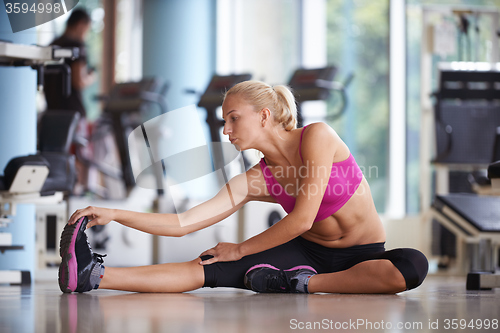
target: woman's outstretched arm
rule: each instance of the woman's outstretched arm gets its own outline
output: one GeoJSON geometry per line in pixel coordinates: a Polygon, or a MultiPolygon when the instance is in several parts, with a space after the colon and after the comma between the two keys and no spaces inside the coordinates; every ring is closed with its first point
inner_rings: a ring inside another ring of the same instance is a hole
{"type": "Polygon", "coordinates": [[[202,253],[202,255],[210,255],[214,257],[200,263],[205,265],[220,261],[230,261],[229,258],[234,258],[234,253],[238,253],[240,257],[261,252],[285,243],[295,238],[310,229],[317,214],[330,177],[334,155],[336,150],[335,133],[328,125],[321,123],[311,125],[303,136],[302,154],[307,173],[298,183],[296,202],[293,211],[271,227],[257,235],[239,244],[220,243],[215,247],[202,253]]]}
{"type": "Polygon", "coordinates": [[[111,221],[115,221],[123,225],[148,233],[156,235],[179,237],[210,226],[228,217],[244,205],[248,200],[248,184],[246,174],[240,174],[229,181],[218,193],[215,197],[182,213],[174,214],[144,213],[124,210],[112,209],[90,206],[82,209],[76,210],[67,223],[72,224],[82,217],[86,215],[89,219],[88,228],[97,225],[105,225],[111,221]]]}

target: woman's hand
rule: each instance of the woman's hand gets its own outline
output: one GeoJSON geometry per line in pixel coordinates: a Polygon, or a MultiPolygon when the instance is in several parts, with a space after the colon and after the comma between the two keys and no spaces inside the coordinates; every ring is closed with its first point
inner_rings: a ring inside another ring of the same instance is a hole
{"type": "Polygon", "coordinates": [[[87,229],[93,226],[98,225],[107,225],[110,221],[114,220],[114,210],[110,209],[90,206],[83,209],[76,210],[69,219],[68,224],[73,224],[77,221],[82,217],[87,216],[89,220],[87,225],[87,229]]]}
{"type": "Polygon", "coordinates": [[[199,256],[208,255],[212,255],[213,258],[200,262],[201,265],[208,265],[216,262],[235,261],[239,260],[243,257],[240,252],[240,245],[232,243],[218,243],[215,247],[205,251],[199,256]]]}

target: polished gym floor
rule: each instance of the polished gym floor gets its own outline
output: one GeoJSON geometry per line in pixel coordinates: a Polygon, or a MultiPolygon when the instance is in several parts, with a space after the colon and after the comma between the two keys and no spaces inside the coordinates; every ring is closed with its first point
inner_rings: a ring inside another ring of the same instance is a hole
{"type": "Polygon", "coordinates": [[[184,332],[188,333],[203,332],[271,332],[312,331],[401,332],[498,332],[500,328],[500,290],[482,291],[465,291],[465,277],[429,276],[421,287],[414,290],[395,295],[295,294],[260,294],[228,288],[211,289],[207,288],[184,294],[143,294],[103,290],[80,294],[61,294],[56,283],[36,283],[30,287],[0,285],[0,333],[37,332],[43,333],[64,332],[134,332],[184,332]]]}

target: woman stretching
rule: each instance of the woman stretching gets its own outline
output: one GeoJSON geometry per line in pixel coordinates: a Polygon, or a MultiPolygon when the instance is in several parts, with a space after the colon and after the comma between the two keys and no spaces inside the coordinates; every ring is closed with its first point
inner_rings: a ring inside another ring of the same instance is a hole
{"type": "Polygon", "coordinates": [[[296,108],[293,93],[285,86],[272,86],[256,81],[245,81],[226,92],[223,105],[224,133],[239,150],[256,149],[265,154],[260,162],[246,172],[231,179],[215,197],[181,214],[166,214],[144,213],[94,207],[89,207],[74,211],[61,237],[61,251],[62,261],[59,271],[59,285],[63,292],[83,292],[98,288],[143,292],[183,292],[205,287],[230,287],[250,289],[257,292],[311,293],[396,293],[415,288],[423,282],[428,270],[428,261],[422,253],[413,249],[396,249],[385,252],[385,233],[374,204],[368,184],[350,151],[334,130],[324,123],[315,123],[300,129],[296,128],[296,108]],[[123,268],[104,267],[102,256],[93,253],[87,241],[86,228],[115,221],[129,227],[155,235],[179,237],[210,226],[230,216],[246,203],[253,200],[278,203],[287,211],[288,215],[268,229],[241,243],[220,243],[190,262],[123,268]]]}

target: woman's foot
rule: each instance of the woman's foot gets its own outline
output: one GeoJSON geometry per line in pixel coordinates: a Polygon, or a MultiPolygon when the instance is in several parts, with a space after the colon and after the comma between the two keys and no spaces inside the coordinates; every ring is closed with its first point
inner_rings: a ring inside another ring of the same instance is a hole
{"type": "Polygon", "coordinates": [[[66,225],[62,234],[60,244],[60,253],[62,260],[59,270],[59,284],[61,291],[65,293],[76,292],[83,292],[98,288],[105,269],[103,262],[102,255],[93,253],[89,243],[85,232],[88,221],[88,217],[82,217],[75,223],[71,225],[66,225]]]}
{"type": "Polygon", "coordinates": [[[307,286],[310,277],[318,273],[316,271],[313,267],[303,265],[294,267],[286,270],[281,270],[269,264],[260,264],[252,267],[245,273],[244,283],[247,288],[257,292],[266,293],[308,293],[307,286]]]}

